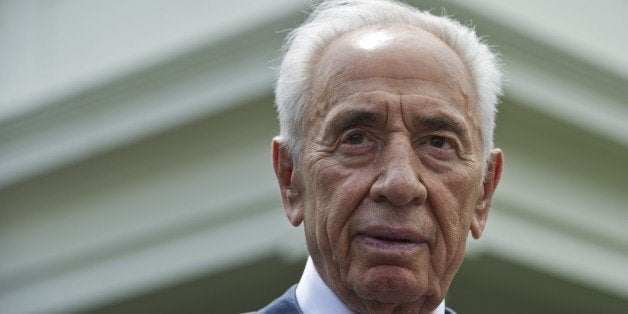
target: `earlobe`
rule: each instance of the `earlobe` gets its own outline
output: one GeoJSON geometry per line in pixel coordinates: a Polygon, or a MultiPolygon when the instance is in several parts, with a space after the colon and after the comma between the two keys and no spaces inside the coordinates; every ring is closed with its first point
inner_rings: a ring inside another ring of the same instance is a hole
{"type": "Polygon", "coordinates": [[[279,184],[282,201],[283,206],[288,219],[294,226],[300,225],[303,220],[303,215],[302,196],[299,190],[300,185],[300,181],[294,168],[292,156],[291,157],[283,140],[279,137],[275,137],[272,142],[271,148],[273,167],[279,184]]]}
{"type": "Polygon", "coordinates": [[[499,149],[492,149],[486,167],[485,179],[483,183],[483,192],[477,203],[472,217],[470,229],[473,237],[476,239],[480,238],[486,224],[493,194],[501,177],[503,162],[503,152],[499,149]]]}
{"type": "Polygon", "coordinates": [[[284,208],[289,221],[291,222],[294,227],[299,226],[303,220],[303,211],[299,200],[300,194],[294,189],[291,188],[286,190],[284,195],[281,197],[285,197],[287,201],[284,201],[284,208]]]}

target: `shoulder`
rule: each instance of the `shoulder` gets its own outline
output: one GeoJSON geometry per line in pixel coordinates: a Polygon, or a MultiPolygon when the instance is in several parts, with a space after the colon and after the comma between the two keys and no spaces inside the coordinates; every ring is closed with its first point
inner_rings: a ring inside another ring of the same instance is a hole
{"type": "Polygon", "coordinates": [[[265,307],[258,311],[258,313],[278,314],[287,313],[302,313],[298,305],[296,297],[296,283],[283,294],[283,295],[276,299],[265,307]]]}

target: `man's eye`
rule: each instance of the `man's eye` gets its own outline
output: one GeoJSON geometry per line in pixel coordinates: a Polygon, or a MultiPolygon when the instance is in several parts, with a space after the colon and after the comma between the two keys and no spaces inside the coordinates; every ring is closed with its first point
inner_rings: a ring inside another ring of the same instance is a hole
{"type": "Polygon", "coordinates": [[[447,149],[451,148],[451,143],[447,140],[444,138],[440,136],[432,136],[429,141],[430,145],[434,147],[439,148],[447,149]]]}
{"type": "Polygon", "coordinates": [[[349,136],[346,141],[348,144],[355,145],[363,144],[366,139],[365,135],[363,134],[356,133],[349,136]]]}

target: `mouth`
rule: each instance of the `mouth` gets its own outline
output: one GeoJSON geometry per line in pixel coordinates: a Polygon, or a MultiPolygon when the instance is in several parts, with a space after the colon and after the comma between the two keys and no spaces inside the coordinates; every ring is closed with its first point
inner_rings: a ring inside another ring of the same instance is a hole
{"type": "Polygon", "coordinates": [[[356,238],[365,246],[379,250],[392,251],[404,251],[414,249],[419,246],[426,243],[423,237],[417,232],[409,229],[401,228],[376,227],[374,228],[370,228],[357,234],[356,238]]]}

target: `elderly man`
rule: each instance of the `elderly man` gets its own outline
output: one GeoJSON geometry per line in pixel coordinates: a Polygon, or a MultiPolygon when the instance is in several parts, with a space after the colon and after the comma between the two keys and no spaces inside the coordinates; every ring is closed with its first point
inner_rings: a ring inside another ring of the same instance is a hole
{"type": "Polygon", "coordinates": [[[325,1],[316,7],[308,20],[288,37],[275,92],[282,134],[272,141],[272,158],[287,218],[296,227],[303,222],[309,258],[300,282],[261,311],[265,313],[384,313],[397,312],[420,313],[452,313],[444,304],[444,298],[463,259],[469,230],[477,240],[484,229],[493,193],[500,178],[503,154],[492,146],[495,110],[501,87],[501,76],[495,55],[478,39],[473,31],[448,18],[438,17],[397,2],[380,0],[325,1]]]}

